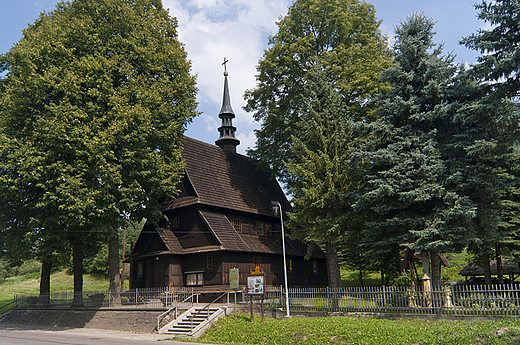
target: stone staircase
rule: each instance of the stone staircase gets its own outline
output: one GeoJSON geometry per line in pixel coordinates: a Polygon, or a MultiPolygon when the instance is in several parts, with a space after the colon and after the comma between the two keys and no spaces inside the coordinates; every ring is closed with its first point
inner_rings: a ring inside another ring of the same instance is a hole
{"type": "Polygon", "coordinates": [[[210,308],[192,307],[182,314],[176,319],[159,329],[159,333],[170,334],[182,337],[197,337],[203,333],[208,327],[220,317],[227,314],[227,307],[214,307],[210,308]]]}

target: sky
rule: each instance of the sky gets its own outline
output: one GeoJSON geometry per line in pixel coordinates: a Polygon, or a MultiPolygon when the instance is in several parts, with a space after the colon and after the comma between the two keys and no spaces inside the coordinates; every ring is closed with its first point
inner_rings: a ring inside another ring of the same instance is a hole
{"type": "MultiPolygon", "coordinates": [[[[241,142],[237,149],[241,153],[245,153],[246,149],[255,145],[254,129],[260,128],[260,124],[254,121],[251,114],[241,109],[245,104],[243,97],[245,90],[254,88],[256,82],[255,77],[257,64],[267,46],[269,36],[277,33],[276,21],[286,14],[292,1],[286,0],[163,0],[163,6],[169,10],[170,15],[177,18],[179,39],[184,45],[192,64],[192,73],[197,75],[198,97],[200,115],[188,125],[186,135],[212,144],[218,137],[217,128],[220,124],[217,116],[221,106],[223,86],[223,64],[224,56],[228,61],[227,66],[232,107],[236,116],[234,124],[237,129],[236,135],[241,142]]],[[[444,42],[445,52],[452,52],[457,55],[456,62],[469,64],[475,61],[477,53],[457,44],[461,38],[486,27],[485,23],[478,20],[473,4],[479,0],[374,0],[369,2],[375,5],[377,18],[382,20],[381,31],[392,41],[395,27],[409,15],[413,13],[422,13],[435,21],[435,42],[444,42]]],[[[6,53],[22,36],[22,30],[35,21],[42,11],[52,11],[59,1],[53,0],[0,0],[0,53],[6,53]]]]}

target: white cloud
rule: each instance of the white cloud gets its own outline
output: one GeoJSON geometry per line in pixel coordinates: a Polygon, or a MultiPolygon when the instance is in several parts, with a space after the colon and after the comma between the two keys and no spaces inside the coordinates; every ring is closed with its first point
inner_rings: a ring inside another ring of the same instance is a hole
{"type": "Polygon", "coordinates": [[[211,116],[207,114],[202,114],[198,117],[203,121],[204,125],[205,131],[213,133],[215,133],[217,129],[220,125],[216,116],[211,116]]]}
{"type": "Polygon", "coordinates": [[[254,131],[250,131],[250,132],[246,134],[242,133],[238,134],[237,136],[240,141],[240,145],[236,148],[239,153],[245,154],[248,149],[253,148],[255,147],[256,139],[256,137],[254,131]]]}
{"type": "MultiPolygon", "coordinates": [[[[245,112],[241,109],[245,104],[243,97],[245,90],[255,86],[256,65],[267,45],[267,36],[275,33],[277,28],[275,23],[281,15],[285,14],[289,5],[289,1],[263,0],[256,1],[244,0],[194,0],[190,1],[164,0],[164,7],[170,9],[170,15],[177,17],[179,25],[178,31],[180,40],[184,43],[189,58],[192,62],[192,70],[197,76],[197,82],[199,90],[198,98],[201,110],[205,113],[204,126],[208,134],[208,139],[202,138],[199,133],[199,139],[207,141],[213,141],[217,127],[210,128],[214,123],[208,119],[213,117],[218,120],[217,116],[222,101],[223,79],[223,69],[221,65],[224,57],[228,58],[229,83],[231,102],[236,116],[235,125],[239,131],[250,133],[245,137],[247,142],[254,141],[253,129],[256,125],[251,114],[245,112]]],[[[191,130],[188,126],[188,136],[191,130]]]]}

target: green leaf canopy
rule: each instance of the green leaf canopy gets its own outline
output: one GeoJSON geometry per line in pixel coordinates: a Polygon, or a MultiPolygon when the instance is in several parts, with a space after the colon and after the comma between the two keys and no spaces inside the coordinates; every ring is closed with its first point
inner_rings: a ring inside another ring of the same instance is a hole
{"type": "Polygon", "coordinates": [[[54,11],[42,14],[36,22],[24,30],[23,38],[1,57],[0,106],[0,187],[4,197],[16,212],[3,212],[4,218],[21,221],[27,225],[27,230],[58,231],[64,230],[85,233],[114,231],[124,220],[124,214],[130,214],[137,219],[145,216],[156,220],[160,213],[158,201],[163,197],[176,195],[175,187],[182,172],[180,138],[188,122],[196,115],[195,78],[190,73],[190,65],[182,45],[177,39],[176,20],[171,18],[158,0],[78,0],[58,4],[54,11]]]}

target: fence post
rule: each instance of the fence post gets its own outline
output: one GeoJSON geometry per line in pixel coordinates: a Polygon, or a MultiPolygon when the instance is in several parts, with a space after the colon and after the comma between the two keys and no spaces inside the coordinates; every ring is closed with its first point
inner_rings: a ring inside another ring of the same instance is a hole
{"type": "Polygon", "coordinates": [[[331,303],[330,292],[330,288],[331,287],[327,286],[327,302],[328,300],[327,307],[327,311],[330,312],[331,310],[331,303]]]}
{"type": "Polygon", "coordinates": [[[386,296],[386,292],[385,285],[382,285],[382,293],[383,297],[382,301],[383,303],[383,309],[386,313],[387,311],[387,307],[386,296]]]}

